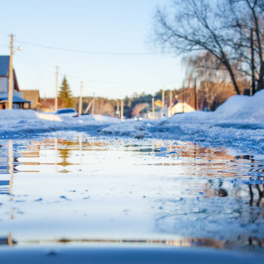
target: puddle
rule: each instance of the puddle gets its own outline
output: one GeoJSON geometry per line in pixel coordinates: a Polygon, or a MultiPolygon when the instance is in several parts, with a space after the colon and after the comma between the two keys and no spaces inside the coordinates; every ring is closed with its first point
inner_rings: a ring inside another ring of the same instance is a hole
{"type": "Polygon", "coordinates": [[[41,140],[12,140],[2,141],[0,145],[0,244],[8,244],[12,246],[19,244],[64,243],[131,243],[158,244],[174,246],[200,246],[220,248],[233,248],[255,250],[262,250],[264,245],[264,156],[239,155],[229,150],[218,148],[207,148],[186,142],[149,139],[141,140],[107,137],[90,137],[84,133],[64,133],[58,138],[48,137],[41,140]]]}

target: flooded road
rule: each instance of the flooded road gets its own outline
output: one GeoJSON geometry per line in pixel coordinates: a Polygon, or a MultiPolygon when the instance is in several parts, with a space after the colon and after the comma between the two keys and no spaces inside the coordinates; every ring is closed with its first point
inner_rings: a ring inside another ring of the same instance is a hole
{"type": "Polygon", "coordinates": [[[84,133],[75,133],[67,132],[59,136],[51,135],[38,139],[28,140],[10,140],[0,141],[0,244],[10,244],[60,243],[71,242],[78,243],[91,242],[160,244],[177,246],[200,246],[220,248],[244,249],[263,253],[264,241],[264,167],[264,155],[253,156],[221,148],[207,148],[194,144],[172,140],[142,139],[103,137],[90,137],[84,133]]]}

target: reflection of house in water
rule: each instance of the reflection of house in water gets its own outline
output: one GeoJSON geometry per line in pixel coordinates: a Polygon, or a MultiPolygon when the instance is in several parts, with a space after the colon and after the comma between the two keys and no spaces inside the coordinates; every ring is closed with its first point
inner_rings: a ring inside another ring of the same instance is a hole
{"type": "Polygon", "coordinates": [[[1,238],[0,236],[0,246],[3,245],[10,245],[8,246],[13,247],[14,244],[16,244],[16,241],[12,240],[11,235],[10,233],[8,236],[8,237],[1,238]]]}
{"type": "MultiPolygon", "coordinates": [[[[13,155],[13,145],[12,141],[9,141],[8,156],[6,156],[0,157],[0,194],[12,194],[12,187],[13,177],[13,173],[17,172],[16,165],[13,164],[16,163],[17,163],[17,158],[14,158],[13,155]]],[[[0,148],[1,150],[1,145],[0,148]]]]}

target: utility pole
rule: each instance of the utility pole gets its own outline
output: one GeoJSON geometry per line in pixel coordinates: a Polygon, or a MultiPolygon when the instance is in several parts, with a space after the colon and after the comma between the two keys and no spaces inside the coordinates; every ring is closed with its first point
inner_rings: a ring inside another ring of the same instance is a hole
{"type": "Polygon", "coordinates": [[[256,91],[255,84],[255,65],[254,50],[254,45],[253,28],[251,28],[251,63],[252,79],[252,95],[254,95],[256,91]]]}
{"type": "Polygon", "coordinates": [[[155,119],[155,99],[153,96],[152,101],[152,109],[153,115],[153,119],[155,119]]]}
{"type": "Polygon", "coordinates": [[[119,100],[117,100],[117,111],[116,111],[119,118],[120,118],[119,104],[119,100]]]}
{"type": "Polygon", "coordinates": [[[197,110],[197,92],[196,81],[196,77],[194,80],[194,94],[195,106],[195,110],[197,110]]]}
{"type": "Polygon", "coordinates": [[[56,66],[56,86],[55,101],[55,112],[57,112],[58,108],[58,66],[56,66]]]}
{"type": "Polygon", "coordinates": [[[165,100],[164,88],[163,86],[162,93],[162,110],[164,110],[165,100]]]}
{"type": "Polygon", "coordinates": [[[92,116],[94,113],[94,109],[95,97],[95,93],[93,98],[92,105],[92,116]]]}
{"type": "Polygon", "coordinates": [[[170,118],[172,115],[172,91],[170,91],[170,118]]]}
{"type": "Polygon", "coordinates": [[[13,109],[13,34],[11,34],[10,48],[10,52],[9,67],[9,86],[8,103],[8,110],[13,109]]]}
{"type": "Polygon", "coordinates": [[[125,101],[121,100],[121,120],[123,120],[123,115],[124,111],[123,113],[124,107],[124,102],[125,101]]]}
{"type": "Polygon", "coordinates": [[[81,82],[80,91],[79,106],[79,115],[83,114],[82,113],[82,94],[83,82],[81,82]]]}

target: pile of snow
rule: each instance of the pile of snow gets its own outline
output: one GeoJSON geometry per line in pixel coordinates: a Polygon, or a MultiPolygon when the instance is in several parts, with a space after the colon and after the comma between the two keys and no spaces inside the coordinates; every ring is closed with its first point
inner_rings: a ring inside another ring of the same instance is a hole
{"type": "Polygon", "coordinates": [[[137,138],[143,138],[148,134],[145,130],[145,125],[144,123],[132,121],[133,122],[123,122],[117,125],[112,125],[102,129],[100,132],[104,134],[110,134],[122,136],[129,136],[137,138]]]}
{"type": "Polygon", "coordinates": [[[215,112],[206,112],[198,111],[176,115],[166,120],[166,124],[170,124],[173,125],[179,123],[206,123],[229,122],[246,122],[263,123],[264,119],[264,90],[263,90],[256,93],[253,97],[238,95],[231,97],[227,101],[217,108],[215,112]]]}
{"type": "Polygon", "coordinates": [[[244,104],[245,104],[250,101],[250,100],[252,97],[240,95],[236,95],[229,98],[226,102],[221,105],[216,109],[215,114],[218,118],[222,118],[225,119],[231,116],[243,108],[244,104]]]}
{"type": "Polygon", "coordinates": [[[116,118],[112,118],[108,116],[96,115],[83,115],[85,116],[81,116],[80,119],[81,120],[84,122],[95,121],[101,123],[121,123],[121,120],[116,118]]]}
{"type": "Polygon", "coordinates": [[[38,113],[37,111],[36,116],[38,119],[42,119],[52,121],[62,121],[62,120],[59,115],[57,115],[50,113],[38,113]]]}
{"type": "Polygon", "coordinates": [[[209,122],[213,120],[214,118],[214,113],[212,112],[194,111],[196,112],[192,112],[181,114],[177,114],[168,119],[167,119],[166,123],[172,123],[170,124],[179,123],[186,123],[205,122],[209,122]]]}
{"type": "Polygon", "coordinates": [[[264,90],[257,92],[253,97],[249,97],[247,101],[229,118],[232,120],[239,120],[257,122],[264,122],[264,90]]]}
{"type": "Polygon", "coordinates": [[[80,128],[86,129],[84,128],[91,125],[109,124],[120,123],[121,121],[117,119],[99,115],[82,116],[79,118],[64,117],[50,113],[43,113],[37,112],[33,110],[24,110],[20,109],[18,110],[2,110],[0,116],[0,135],[17,132],[15,134],[24,133],[47,132],[51,131],[60,130],[66,130],[80,128]]]}
{"type": "Polygon", "coordinates": [[[3,121],[4,121],[8,122],[12,120],[15,120],[20,119],[18,120],[24,119],[28,119],[35,118],[36,116],[36,111],[32,110],[24,110],[21,109],[17,110],[1,110],[0,118],[0,122],[3,121]]]}

